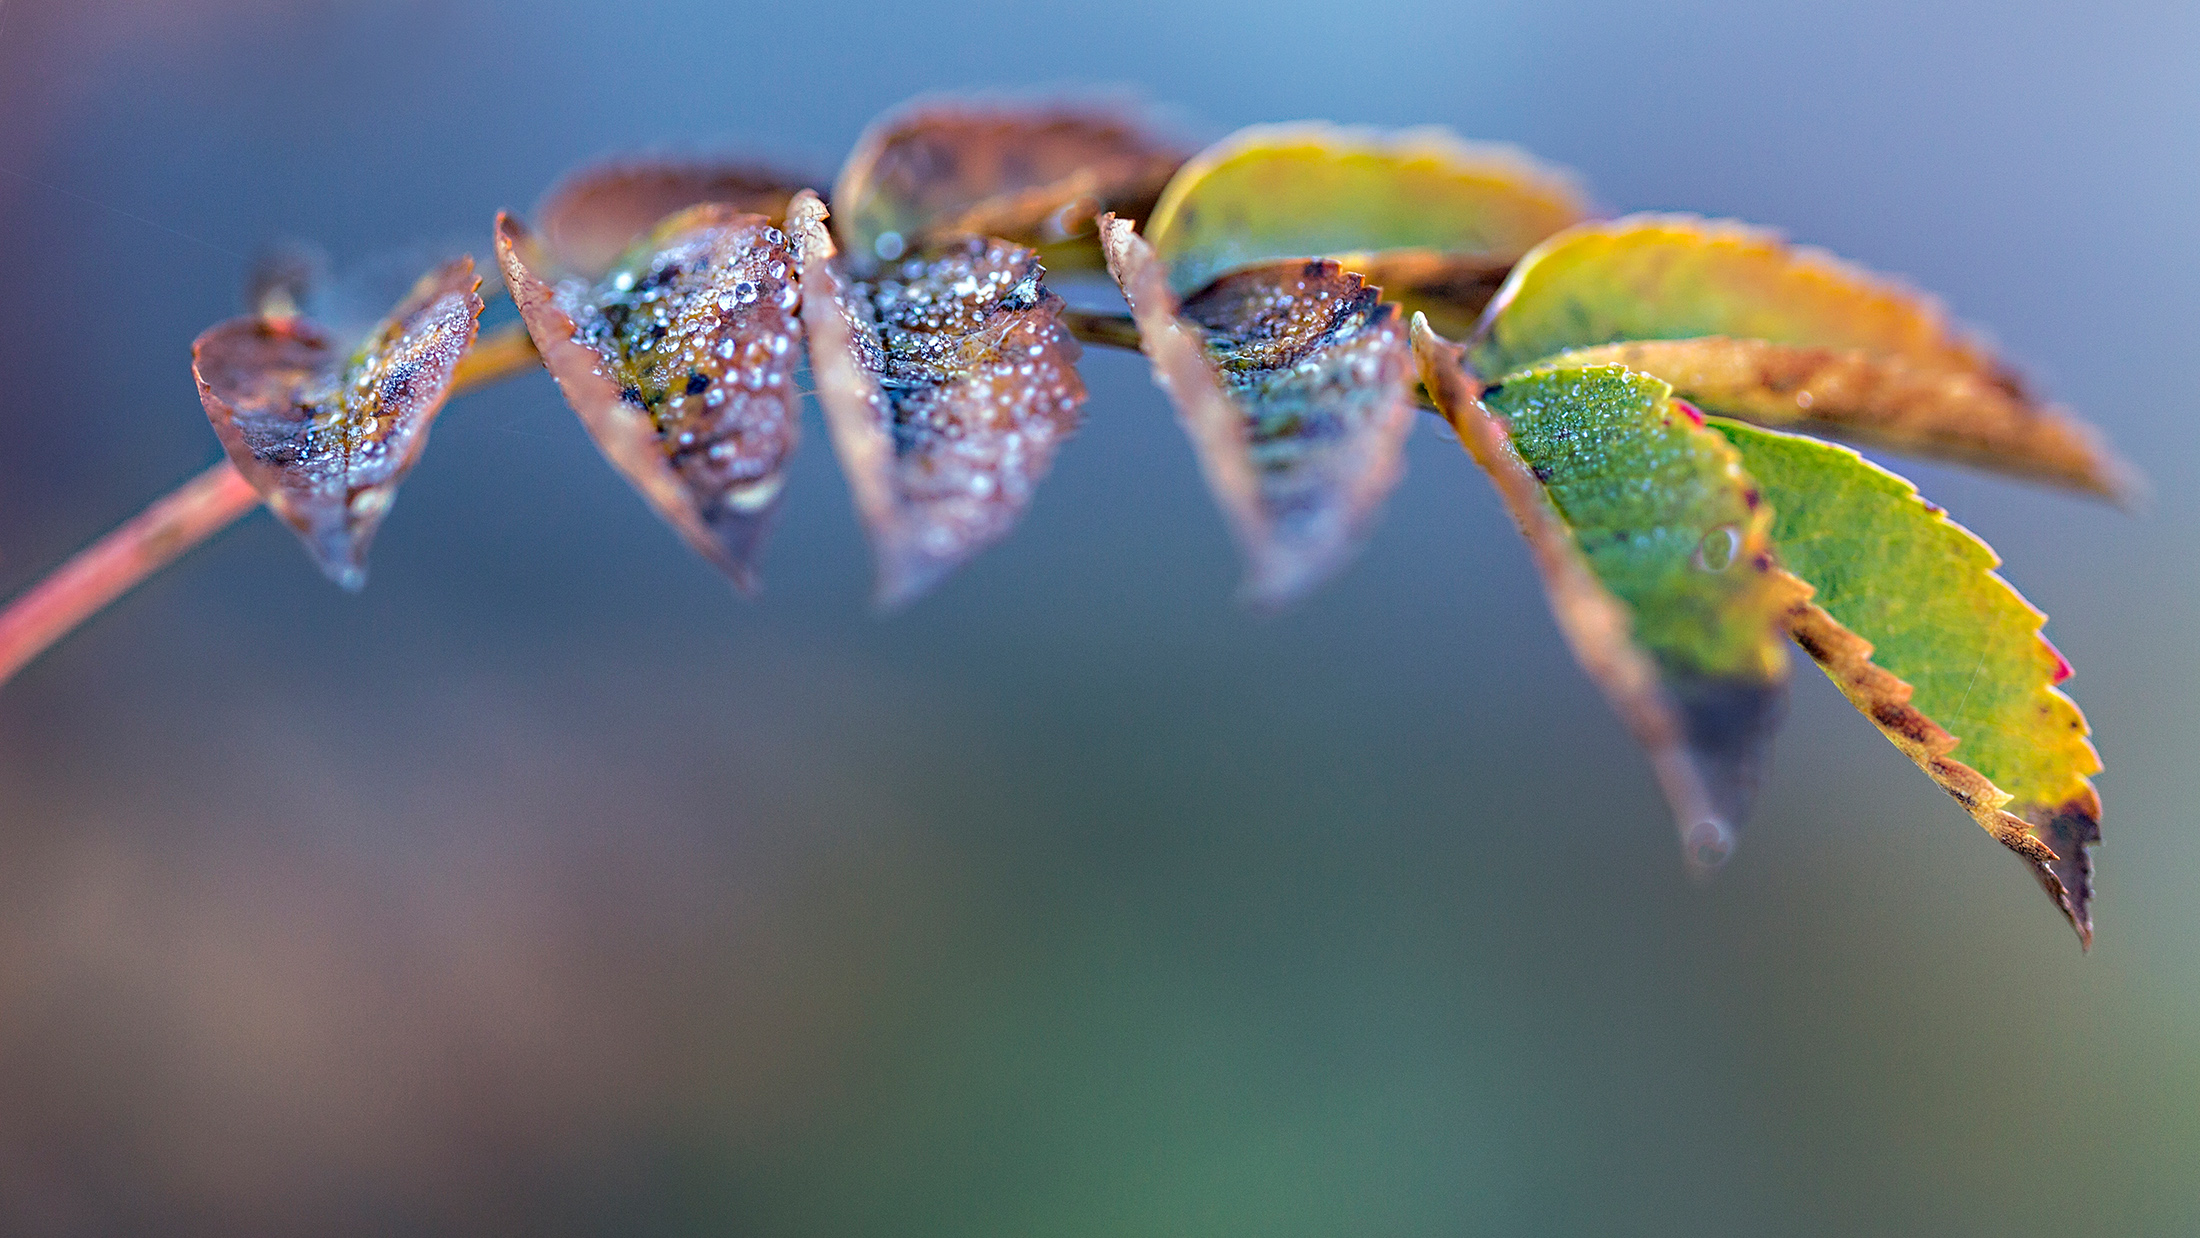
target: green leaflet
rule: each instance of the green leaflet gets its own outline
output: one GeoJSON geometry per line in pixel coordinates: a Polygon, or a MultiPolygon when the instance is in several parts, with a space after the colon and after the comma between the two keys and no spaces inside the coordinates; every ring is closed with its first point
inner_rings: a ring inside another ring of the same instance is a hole
{"type": "Polygon", "coordinates": [[[1785,606],[1767,553],[1769,520],[1736,450],[1702,424],[1661,380],[1616,366],[1538,369],[1511,376],[1485,393],[1486,405],[1509,420],[1514,446],[1545,485],[1600,580],[1634,611],[1636,637],[1668,672],[1773,683],[1784,675],[1784,649],[1774,627],[1785,606]]]}
{"type": "MultiPolygon", "coordinates": [[[[1733,446],[1701,425],[1700,416],[1657,379],[1615,366],[1545,368],[1516,374],[1485,392],[1482,405],[1508,419],[1510,445],[1537,480],[1597,584],[1628,612],[1623,631],[1584,612],[1584,587],[1568,583],[1536,522],[1522,518],[1562,627],[1582,662],[1648,750],[1677,816],[1686,859],[1697,872],[1707,872],[1728,858],[1754,797],[1784,703],[1786,659],[1777,624],[1804,591],[1771,561],[1767,513],[1733,446]],[[1655,668],[1655,684],[1627,669],[1636,648],[1655,668]]],[[[1446,410],[1473,451],[1471,409],[1450,407],[1446,410]]],[[[1440,381],[1430,390],[1440,401],[1457,407],[1459,399],[1440,381]]],[[[1424,368],[1437,351],[1423,343],[1424,368]]]]}
{"type": "MultiPolygon", "coordinates": [[[[1638,636],[1639,613],[1603,581],[1545,482],[1559,480],[1547,448],[1563,427],[1534,424],[1524,415],[1517,424],[1547,464],[1531,468],[1518,437],[1482,403],[1483,390],[1461,368],[1458,347],[1434,335],[1425,316],[1415,315],[1410,333],[1424,386],[1472,458],[1483,468],[1526,541],[1558,627],[1579,663],[1644,749],[1675,816],[1688,865],[1700,875],[1713,870],[1730,855],[1754,792],[1778,717],[1781,684],[1747,677],[1720,679],[1663,664],[1638,636]]],[[[1634,455],[1666,432],[1671,407],[1654,387],[1640,387],[1639,416],[1613,418],[1603,428],[1605,438],[1632,446],[1611,454],[1634,455]]],[[[1767,585],[1792,597],[1801,591],[1792,578],[1779,573],[1767,585]]],[[[1760,549],[1764,534],[1759,521],[1751,536],[1760,549]]],[[[1685,445],[1700,450],[1710,444],[1692,440],[1685,445]]]]}
{"type": "Polygon", "coordinates": [[[1391,131],[1319,124],[1255,125],[1230,136],[1185,164],[1165,189],[1145,230],[1179,295],[1189,295],[1228,271],[1275,259],[1331,257],[1383,288],[1387,299],[1430,312],[1439,326],[1464,332],[1515,261],[1536,243],[1587,214],[1583,196],[1570,176],[1506,146],[1465,142],[1437,126],[1391,131]]]}
{"type": "MultiPolygon", "coordinates": [[[[1870,661],[1912,687],[1907,705],[1954,737],[1953,756],[2012,798],[1990,807],[2016,815],[2058,858],[2048,869],[2064,888],[2058,895],[2081,934],[2088,933],[2089,873],[2085,846],[2098,839],[2099,802],[2089,778],[2102,768],[2082,712],[2057,687],[2070,668],[2040,634],[2045,617],[1993,571],[2000,561],[1990,547],[1922,499],[1912,483],[1837,445],[1724,420],[1710,423],[1739,449],[1774,510],[1773,534],[1784,566],[1817,588],[1813,601],[1841,625],[1871,643],[1870,661]]],[[[1877,704],[1858,701],[1879,721],[1877,704]]]]}

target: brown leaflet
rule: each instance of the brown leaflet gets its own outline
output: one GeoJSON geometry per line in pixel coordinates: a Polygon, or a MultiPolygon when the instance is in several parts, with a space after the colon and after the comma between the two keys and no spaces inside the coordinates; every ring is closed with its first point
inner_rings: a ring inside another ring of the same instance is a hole
{"type": "Polygon", "coordinates": [[[800,397],[794,378],[803,351],[792,245],[765,216],[711,203],[688,209],[662,222],[597,285],[569,279],[553,287],[535,272],[543,257],[528,230],[507,214],[498,219],[498,256],[536,349],[604,454],[686,540],[748,593],[757,587],[754,565],[779,503],[785,468],[798,440],[800,397]]]}
{"type": "Polygon", "coordinates": [[[1081,351],[1061,324],[1062,301],[1042,286],[1043,269],[1033,251],[1001,240],[970,237],[940,244],[887,268],[874,281],[851,280],[840,270],[822,202],[807,192],[797,198],[788,218],[800,248],[803,309],[818,397],[877,559],[877,604],[890,609],[910,602],[1015,527],[1062,441],[1076,430],[1085,390],[1074,365],[1081,351]]]}
{"type": "Polygon", "coordinates": [[[1285,605],[1319,585],[1352,558],[1402,470],[1403,443],[1412,425],[1411,364],[1394,307],[1380,302],[1380,292],[1325,258],[1264,263],[1227,274],[1181,304],[1169,288],[1165,270],[1129,222],[1110,215],[1101,219],[1102,248],[1130,306],[1158,382],[1168,391],[1249,565],[1245,596],[1264,607],[1285,605]]]}
{"type": "Polygon", "coordinates": [[[837,228],[858,268],[893,260],[937,240],[977,234],[1044,248],[1043,260],[1059,269],[1099,265],[1088,227],[1095,214],[1108,209],[1143,218],[1188,153],[1150,131],[1132,109],[1094,106],[936,103],[889,118],[863,135],[832,190],[837,228]]]}
{"type": "Polygon", "coordinates": [[[364,587],[368,548],[400,485],[425,446],[429,429],[451,390],[453,372],[475,337],[483,307],[472,260],[461,257],[426,275],[349,358],[315,323],[297,317],[254,317],[231,320],[206,331],[193,345],[194,372],[203,404],[233,464],[302,540],[325,575],[349,590],[364,587]]]}
{"type": "Polygon", "coordinates": [[[1715,336],[1691,339],[1621,342],[1567,353],[1570,363],[1615,362],[1666,380],[1682,396],[1711,411],[1764,425],[1820,431],[1887,449],[1932,455],[2031,475],[2113,498],[2130,493],[2131,476],[2090,427],[2027,397],[2019,385],[1992,372],[1931,366],[1894,355],[1715,336]]]}
{"type": "MultiPolygon", "coordinates": [[[[1748,787],[1737,786],[1736,777],[1754,784],[1754,774],[1735,770],[1733,720],[1722,716],[1717,700],[1685,701],[1669,689],[1657,664],[1635,641],[1630,611],[1598,580],[1537,476],[1515,450],[1505,424],[1481,405],[1481,386],[1461,365],[1462,347],[1437,337],[1424,316],[1416,313],[1410,333],[1422,383],[1473,459],[1485,471],[1527,542],[1556,621],[1572,653],[1649,756],[1654,773],[1680,827],[1685,861],[1699,875],[1709,874],[1733,850],[1732,826],[1746,807],[1748,787]]],[[[1800,606],[1811,587],[1790,577],[1800,606]]]]}
{"type": "Polygon", "coordinates": [[[2004,809],[2013,797],[1977,771],[1950,756],[1959,740],[1911,705],[1912,685],[1872,662],[1873,644],[1844,626],[1818,605],[1803,599],[1786,616],[1789,634],[1823,669],[1849,700],[1996,839],[2025,859],[2088,948],[2093,937],[2090,916],[2092,860],[2088,847],[2100,841],[2101,803],[2089,784],[2077,799],[2042,813],[2039,821],[2027,822],[2004,809]],[[2045,843],[2034,830],[2054,841],[2045,843]]]}
{"type": "Polygon", "coordinates": [[[664,218],[692,206],[715,202],[781,222],[791,197],[804,186],[802,181],[772,168],[731,162],[672,158],[628,158],[592,165],[562,179],[546,196],[534,215],[542,244],[561,271],[599,280],[636,240],[664,218]]]}
{"type": "Polygon", "coordinates": [[[1385,296],[1404,304],[1421,306],[1441,333],[1464,335],[1471,332],[1485,308],[1503,284],[1513,264],[1509,259],[1470,254],[1452,254],[1426,249],[1403,249],[1339,257],[1340,263],[1382,290],[1385,296]]]}

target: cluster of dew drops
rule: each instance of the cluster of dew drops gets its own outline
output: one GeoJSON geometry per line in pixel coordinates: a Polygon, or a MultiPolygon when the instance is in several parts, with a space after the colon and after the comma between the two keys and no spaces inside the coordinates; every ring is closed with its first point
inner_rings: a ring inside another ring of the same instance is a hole
{"type": "Polygon", "coordinates": [[[1351,278],[1344,287],[1311,286],[1303,269],[1291,280],[1263,280],[1252,295],[1220,298],[1193,310],[1209,332],[1207,343],[1230,387],[1254,396],[1252,406],[1268,410],[1251,424],[1251,447],[1266,486],[1323,491],[1316,478],[1297,476],[1312,459],[1363,440],[1357,431],[1367,420],[1390,413],[1410,382],[1406,346],[1394,312],[1384,312],[1375,291],[1351,278]]]}
{"type": "Polygon", "coordinates": [[[292,463],[319,491],[362,489],[357,501],[376,511],[388,506],[388,492],[374,488],[399,469],[418,430],[423,393],[440,389],[441,382],[424,380],[431,375],[449,375],[469,343],[471,315],[464,297],[449,293],[389,328],[388,338],[371,342],[352,366],[332,376],[324,388],[302,400],[311,413],[302,431],[299,453],[292,463]]]}
{"type": "Polygon", "coordinates": [[[972,238],[897,265],[862,290],[875,325],[881,392],[888,403],[902,490],[928,508],[927,549],[943,550],[1011,524],[1048,467],[1059,442],[1075,430],[1084,390],[1073,366],[1077,350],[1042,291],[1043,269],[1033,250],[1003,242],[972,238]]]}
{"type": "Polygon", "coordinates": [[[685,234],[653,256],[645,270],[621,269],[584,294],[577,286],[563,291],[576,325],[578,340],[602,356],[623,384],[625,397],[648,412],[664,450],[690,482],[736,506],[760,506],[776,494],[778,476],[794,446],[801,400],[795,377],[802,358],[794,252],[782,230],[754,217],[685,234]]]}

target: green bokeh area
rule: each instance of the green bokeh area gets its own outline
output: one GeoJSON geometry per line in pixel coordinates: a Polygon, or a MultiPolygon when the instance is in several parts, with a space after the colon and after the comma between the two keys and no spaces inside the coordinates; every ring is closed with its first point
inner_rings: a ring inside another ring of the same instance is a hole
{"type": "MultiPolygon", "coordinates": [[[[0,30],[0,270],[37,296],[0,307],[0,593],[218,458],[187,373],[191,336],[236,311],[249,254],[276,237],[320,239],[349,270],[449,237],[485,249],[492,220],[591,156],[655,145],[750,149],[826,180],[866,121],[903,98],[944,87],[1131,80],[1221,132],[1261,119],[1445,125],[1576,165],[1614,209],[1683,207],[1758,219],[1939,292],[2148,470],[2157,499],[2140,517],[2022,485],[1893,462],[2007,557],[2009,578],[2048,613],[2108,762],[2096,948],[2084,957],[2029,876],[1814,673],[1796,673],[1793,709],[1739,852],[1711,884],[1691,884],[1644,759],[1564,652],[1518,534],[1460,448],[1429,421],[1366,556],[1301,608],[1266,620],[1235,607],[1236,554],[1144,358],[1089,348],[1090,414],[1014,535],[899,617],[868,614],[869,555],[814,411],[754,604],[738,601],[603,461],[544,375],[452,402],[378,537],[365,593],[332,589],[273,520],[255,517],[110,611],[0,691],[0,1235],[1126,1235],[2192,1235],[2200,1220],[2200,834],[2192,830],[2200,480],[2186,359],[2200,330],[2198,14],[2185,7],[1975,8],[1414,4],[1399,12],[1228,3],[1053,11],[986,0],[925,14],[830,2],[805,11],[802,55],[758,54],[787,17],[686,0],[615,15],[575,1],[9,1],[0,30]]],[[[379,307],[422,269],[397,261],[379,307]]]]}

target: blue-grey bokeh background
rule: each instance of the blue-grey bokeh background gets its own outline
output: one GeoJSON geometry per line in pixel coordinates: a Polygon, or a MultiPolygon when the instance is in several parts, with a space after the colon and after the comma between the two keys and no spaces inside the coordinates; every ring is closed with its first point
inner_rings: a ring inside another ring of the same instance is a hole
{"type": "Polygon", "coordinates": [[[1232,554],[1169,412],[1134,356],[1089,354],[1090,418],[1015,537],[904,617],[865,612],[866,556],[822,435],[806,444],[761,603],[742,604],[643,509],[539,375],[454,404],[380,539],[370,590],[342,596],[260,515],[113,609],[0,692],[0,1230],[12,1234],[491,1233],[1313,1235],[1569,1234],[2190,1234],[2200,1230],[2200,865],[2195,790],[2195,345],[2200,329],[2200,15],[2187,3],[1632,6],[1600,0],[1078,5],[611,5],[570,0],[0,0],[0,545],[7,593],[217,456],[187,376],[189,339],[236,308],[245,257],[275,237],[313,237],[354,263],[418,242],[485,241],[490,220],[584,158],[650,144],[757,149],[826,176],[869,117],[913,93],[984,86],[1128,85],[1177,107],[1198,138],[1261,119],[1439,122],[1578,166],[1610,207],[1690,209],[1762,220],[1937,290],[2147,469],[2157,498],[2140,516],[1946,468],[1910,471],[2009,558],[2009,575],[2050,613],[2109,764],[2099,944],[2090,958],[2009,858],[1806,670],[1774,777],[1741,856],[1709,889],[1689,886],[1645,765],[1559,646],[1515,535],[1459,451],[1431,430],[1364,561],[1295,614],[1261,622],[1231,605],[1232,554]]]}

